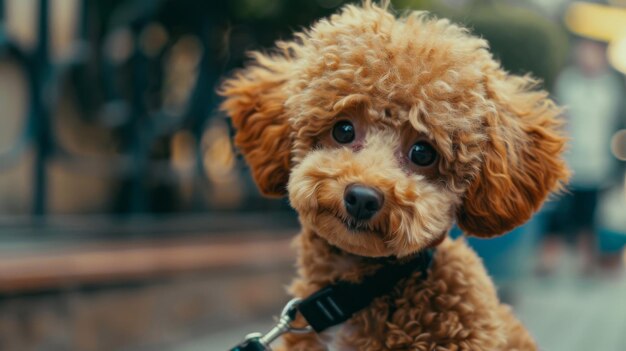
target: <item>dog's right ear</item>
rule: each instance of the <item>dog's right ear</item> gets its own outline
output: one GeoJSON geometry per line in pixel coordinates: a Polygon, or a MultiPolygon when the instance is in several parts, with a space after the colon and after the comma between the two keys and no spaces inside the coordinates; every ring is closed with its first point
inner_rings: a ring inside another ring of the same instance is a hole
{"type": "Polygon", "coordinates": [[[488,138],[482,148],[483,162],[480,173],[474,178],[457,213],[458,225],[468,234],[484,238],[492,237],[503,234],[526,222],[539,208],[551,192],[560,191],[569,178],[569,172],[561,156],[567,140],[562,131],[561,110],[549,98],[547,92],[536,89],[536,81],[528,76],[523,77],[510,75],[503,71],[486,74],[485,85],[487,97],[491,103],[491,108],[487,110],[484,125],[488,138]]]}
{"type": "Polygon", "coordinates": [[[240,150],[251,169],[254,180],[262,193],[267,196],[278,197],[286,195],[286,186],[289,177],[291,142],[291,128],[288,122],[284,106],[287,97],[284,88],[289,76],[289,70],[292,63],[289,59],[280,56],[276,57],[269,56],[259,53],[253,53],[253,61],[245,68],[223,83],[218,93],[226,98],[220,107],[231,119],[236,132],[234,139],[235,144],[240,150]]]}

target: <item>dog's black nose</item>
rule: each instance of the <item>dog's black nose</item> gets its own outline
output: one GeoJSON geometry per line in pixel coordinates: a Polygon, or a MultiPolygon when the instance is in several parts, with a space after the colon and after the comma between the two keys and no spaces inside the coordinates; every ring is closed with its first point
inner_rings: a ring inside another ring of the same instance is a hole
{"type": "Polygon", "coordinates": [[[384,199],[382,193],[378,189],[357,184],[351,184],[346,189],[344,193],[344,203],[347,211],[355,220],[367,220],[373,217],[382,207],[384,199]]]}

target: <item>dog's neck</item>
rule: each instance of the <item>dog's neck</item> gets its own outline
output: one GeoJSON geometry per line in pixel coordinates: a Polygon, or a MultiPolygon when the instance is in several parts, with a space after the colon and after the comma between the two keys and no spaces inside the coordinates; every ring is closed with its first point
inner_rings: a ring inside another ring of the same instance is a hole
{"type": "Polygon", "coordinates": [[[299,260],[300,274],[307,278],[309,282],[320,287],[324,286],[336,280],[356,281],[360,281],[363,276],[372,274],[386,264],[392,263],[398,259],[389,257],[381,258],[373,258],[360,256],[349,253],[331,245],[314,231],[309,228],[304,228],[298,239],[300,253],[299,260]]]}

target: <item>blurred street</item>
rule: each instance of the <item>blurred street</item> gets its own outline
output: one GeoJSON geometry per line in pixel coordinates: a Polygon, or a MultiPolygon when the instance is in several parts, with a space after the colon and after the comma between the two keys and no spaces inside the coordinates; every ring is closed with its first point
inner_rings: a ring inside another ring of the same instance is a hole
{"type": "Polygon", "coordinates": [[[572,272],[565,270],[552,279],[529,279],[519,284],[519,300],[515,307],[518,315],[538,341],[542,350],[550,351],[569,350],[574,351],[597,350],[618,351],[623,350],[626,343],[626,295],[626,277],[623,272],[617,277],[595,277],[581,278],[572,272]]]}
{"type": "MultiPolygon", "coordinates": [[[[581,277],[579,273],[571,269],[574,265],[575,257],[569,253],[563,260],[554,276],[544,277],[529,276],[518,281],[512,292],[516,314],[529,329],[536,339],[543,351],[587,351],[591,350],[614,351],[623,351],[626,344],[626,279],[626,271],[618,272],[616,276],[603,276],[581,277]]],[[[169,349],[173,351],[223,351],[234,345],[247,333],[268,330],[272,320],[269,315],[265,320],[242,325],[235,328],[213,331],[206,335],[169,349]]]]}

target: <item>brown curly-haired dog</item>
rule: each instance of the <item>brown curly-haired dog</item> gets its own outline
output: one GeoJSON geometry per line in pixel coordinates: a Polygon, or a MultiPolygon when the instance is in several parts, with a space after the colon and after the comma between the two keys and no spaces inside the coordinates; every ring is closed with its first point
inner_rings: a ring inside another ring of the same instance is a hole
{"type": "Polygon", "coordinates": [[[253,62],[222,85],[221,94],[227,97],[222,105],[237,130],[235,141],[251,167],[255,181],[264,195],[288,197],[300,216],[303,230],[296,240],[300,249],[299,276],[290,288],[294,296],[305,297],[336,280],[358,281],[381,266],[381,257],[402,260],[429,247],[438,247],[426,280],[417,279],[420,272],[401,281],[390,295],[379,298],[332,334],[289,335],[283,339],[287,350],[535,350],[535,343],[507,306],[500,304],[496,292],[478,256],[461,240],[444,239],[455,221],[467,234],[483,237],[497,236],[525,222],[553,190],[557,190],[569,175],[560,156],[565,140],[559,131],[559,108],[541,91],[534,89],[534,79],[507,74],[489,53],[487,42],[469,34],[467,30],[442,19],[435,19],[420,11],[397,18],[386,8],[367,1],[361,6],[348,5],[335,15],[319,22],[292,41],[277,43],[278,51],[272,54],[253,53],[253,62]]]}

